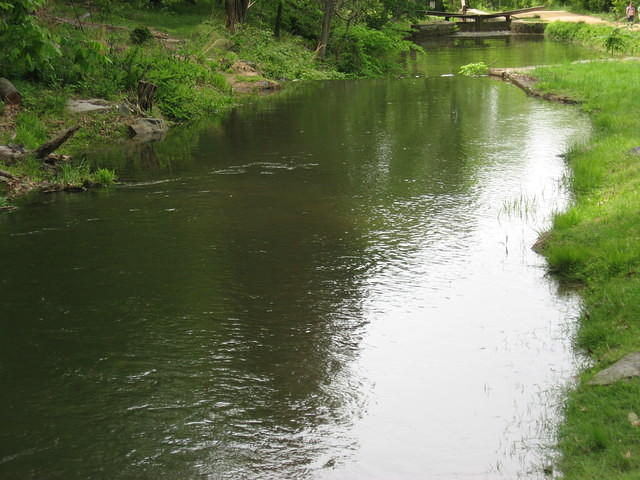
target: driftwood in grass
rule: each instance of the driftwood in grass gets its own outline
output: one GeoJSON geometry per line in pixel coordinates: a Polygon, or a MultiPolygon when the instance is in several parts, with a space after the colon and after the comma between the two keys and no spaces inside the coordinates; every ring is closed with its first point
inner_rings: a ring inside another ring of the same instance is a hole
{"type": "Polygon", "coordinates": [[[20,93],[10,81],[6,78],[0,77],[0,100],[1,100],[8,104],[13,104],[17,105],[21,104],[22,97],[20,93]]]}
{"type": "Polygon", "coordinates": [[[47,157],[73,136],[80,126],[76,126],[66,130],[54,138],[38,147],[37,149],[31,151],[15,145],[0,145],[0,160],[10,164],[22,159],[32,153],[39,159],[45,160],[47,157]]]}
{"type": "Polygon", "coordinates": [[[40,159],[44,159],[48,155],[57,149],[74,135],[76,131],[81,127],[79,125],[68,129],[53,139],[45,143],[39,147],[34,151],[36,157],[40,159]]]}

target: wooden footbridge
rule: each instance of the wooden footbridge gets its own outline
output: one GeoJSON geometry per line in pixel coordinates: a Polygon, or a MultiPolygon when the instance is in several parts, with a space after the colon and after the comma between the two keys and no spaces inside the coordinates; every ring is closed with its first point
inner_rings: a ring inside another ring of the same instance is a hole
{"type": "Polygon", "coordinates": [[[511,17],[520,14],[543,10],[547,7],[543,6],[531,7],[522,9],[491,13],[467,13],[466,2],[463,0],[462,9],[461,13],[430,11],[425,11],[425,14],[429,16],[444,17],[445,20],[456,19],[460,19],[463,21],[471,20],[478,23],[488,20],[504,17],[507,23],[511,22],[511,17]]]}

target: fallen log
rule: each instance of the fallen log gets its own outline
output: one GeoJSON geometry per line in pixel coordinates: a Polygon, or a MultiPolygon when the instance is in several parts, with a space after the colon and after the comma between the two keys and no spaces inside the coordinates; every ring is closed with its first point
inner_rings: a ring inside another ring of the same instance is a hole
{"type": "Polygon", "coordinates": [[[73,135],[80,127],[79,125],[68,129],[61,134],[55,138],[49,141],[37,148],[34,152],[36,157],[40,159],[44,159],[48,155],[60,147],[64,143],[73,136],[73,135]]]}
{"type": "Polygon", "coordinates": [[[46,161],[47,157],[73,136],[73,135],[80,127],[79,125],[66,130],[56,137],[49,141],[43,144],[35,150],[25,150],[22,146],[8,145],[0,145],[0,160],[10,163],[13,163],[24,158],[33,153],[37,158],[46,161]]]}
{"type": "Polygon", "coordinates": [[[21,94],[9,80],[0,76],[0,97],[5,103],[18,105],[21,104],[21,94]]]}

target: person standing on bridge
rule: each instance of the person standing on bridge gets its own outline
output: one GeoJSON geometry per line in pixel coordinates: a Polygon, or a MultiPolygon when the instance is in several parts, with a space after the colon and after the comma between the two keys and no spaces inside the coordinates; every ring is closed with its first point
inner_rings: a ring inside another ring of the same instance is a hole
{"type": "Polygon", "coordinates": [[[632,1],[631,0],[626,8],[626,12],[627,20],[629,24],[633,24],[635,19],[636,13],[636,8],[634,5],[632,1]]]}

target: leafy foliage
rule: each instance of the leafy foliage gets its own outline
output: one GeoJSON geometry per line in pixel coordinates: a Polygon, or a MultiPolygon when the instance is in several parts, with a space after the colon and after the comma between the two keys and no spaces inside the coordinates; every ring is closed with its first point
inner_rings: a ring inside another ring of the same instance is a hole
{"type": "Polygon", "coordinates": [[[472,63],[465,65],[461,66],[459,70],[459,74],[465,76],[479,76],[486,75],[489,70],[488,66],[483,62],[476,63],[472,63]]]}
{"type": "Polygon", "coordinates": [[[44,4],[43,0],[14,0],[10,3],[0,2],[0,48],[0,70],[7,76],[20,76],[29,75],[37,77],[52,70],[51,64],[60,54],[53,41],[49,32],[37,23],[34,12],[44,4]]]}
{"type": "Polygon", "coordinates": [[[612,54],[623,50],[625,43],[625,38],[621,37],[619,29],[614,29],[605,37],[604,42],[604,46],[608,53],[612,54]]]}
{"type": "Polygon", "coordinates": [[[300,39],[291,38],[276,40],[271,32],[246,25],[232,37],[236,43],[240,58],[259,64],[264,74],[270,78],[283,79],[315,79],[328,78],[334,76],[329,72],[323,72],[317,64],[312,51],[307,48],[300,39]]]}
{"type": "Polygon", "coordinates": [[[336,56],[339,71],[363,77],[373,77],[391,74],[399,74],[402,70],[401,55],[413,49],[418,51],[419,47],[404,39],[406,33],[403,29],[389,27],[382,30],[375,30],[362,25],[357,25],[348,30],[343,30],[339,40],[332,46],[336,56]]]}
{"type": "Polygon", "coordinates": [[[148,27],[144,26],[140,26],[142,27],[137,27],[132,30],[130,35],[130,39],[133,44],[139,45],[144,43],[152,38],[152,34],[148,27]]]}

